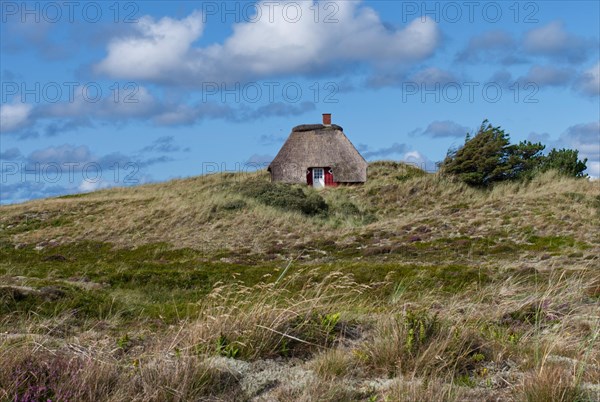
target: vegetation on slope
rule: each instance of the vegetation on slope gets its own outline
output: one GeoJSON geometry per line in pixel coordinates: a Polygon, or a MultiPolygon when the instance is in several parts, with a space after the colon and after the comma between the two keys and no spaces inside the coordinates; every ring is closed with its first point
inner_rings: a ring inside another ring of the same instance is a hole
{"type": "Polygon", "coordinates": [[[599,398],[600,356],[598,349],[600,292],[599,255],[600,192],[597,183],[574,179],[549,171],[526,182],[503,183],[485,191],[395,162],[376,162],[369,167],[369,181],[365,186],[328,189],[318,192],[303,187],[272,185],[266,172],[214,175],[126,189],[116,189],[0,207],[0,400],[259,400],[486,400],[594,400],[599,398]]]}
{"type": "Polygon", "coordinates": [[[441,170],[444,174],[457,177],[460,181],[473,186],[490,186],[496,183],[505,181],[529,179],[537,174],[550,170],[554,170],[562,175],[573,177],[582,177],[587,176],[583,173],[587,168],[586,164],[587,160],[579,161],[578,156],[578,150],[564,149],[552,149],[547,156],[541,153],[546,147],[540,143],[532,143],[528,141],[523,141],[518,144],[510,144],[509,135],[499,127],[493,126],[485,119],[476,134],[472,137],[467,133],[464,145],[457,149],[451,149],[445,159],[440,165],[441,170]]]}

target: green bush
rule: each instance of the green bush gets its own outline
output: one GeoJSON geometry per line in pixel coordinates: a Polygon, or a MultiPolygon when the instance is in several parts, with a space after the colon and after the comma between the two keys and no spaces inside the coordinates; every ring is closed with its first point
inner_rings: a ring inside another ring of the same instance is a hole
{"type": "Polygon", "coordinates": [[[256,181],[242,185],[241,191],[245,195],[256,199],[263,204],[289,211],[297,211],[312,216],[320,214],[326,214],[329,208],[328,204],[318,193],[311,191],[305,192],[302,188],[285,184],[264,182],[256,181]]]}
{"type": "Polygon", "coordinates": [[[361,210],[357,205],[350,201],[345,201],[335,206],[335,213],[343,218],[354,217],[359,222],[364,225],[367,225],[376,221],[377,219],[375,215],[371,211],[365,210],[361,210]]]}
{"type": "Polygon", "coordinates": [[[238,199],[236,200],[228,201],[224,203],[221,207],[223,210],[229,211],[233,211],[242,209],[246,207],[246,202],[243,200],[238,199]]]}
{"type": "Polygon", "coordinates": [[[311,215],[323,214],[327,213],[329,207],[325,200],[318,194],[314,192],[310,192],[306,197],[303,203],[301,203],[301,210],[304,214],[311,215]]]}
{"type": "Polygon", "coordinates": [[[541,171],[556,170],[561,174],[572,177],[584,177],[587,176],[583,173],[587,167],[587,158],[582,161],[578,160],[578,150],[564,149],[557,150],[553,148],[548,155],[542,159],[540,169],[541,171]]]}
{"type": "Polygon", "coordinates": [[[361,212],[359,208],[353,203],[348,201],[344,201],[346,202],[341,203],[337,209],[342,215],[353,216],[357,216],[361,214],[361,212]]]}

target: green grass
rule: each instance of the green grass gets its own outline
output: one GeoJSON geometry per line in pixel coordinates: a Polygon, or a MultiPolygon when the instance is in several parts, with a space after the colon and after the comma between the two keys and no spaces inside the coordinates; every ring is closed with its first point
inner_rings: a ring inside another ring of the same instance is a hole
{"type": "Polygon", "coordinates": [[[583,242],[576,241],[573,236],[534,236],[536,235],[526,238],[528,244],[524,247],[528,250],[537,251],[563,251],[567,248],[576,248],[582,250],[589,249],[591,246],[583,242]]]}
{"type": "Polygon", "coordinates": [[[51,199],[0,207],[0,357],[7,369],[0,372],[0,399],[13,400],[37,380],[18,370],[26,363],[46,387],[38,396],[70,395],[81,400],[165,400],[253,398],[240,383],[274,375],[260,369],[277,364],[276,382],[256,385],[258,392],[280,400],[423,400],[531,399],[559,395],[588,395],[583,386],[599,382],[597,307],[600,285],[597,272],[598,238],[597,188],[588,182],[545,175],[525,183],[501,185],[491,190],[475,190],[396,162],[380,162],[369,165],[369,181],[364,185],[314,191],[303,187],[270,184],[264,171],[245,175],[223,174],[51,199]],[[306,377],[308,382],[295,384],[285,373],[306,377]],[[65,375],[47,374],[52,365],[63,368],[65,375]],[[565,365],[547,370],[553,358],[565,365]]]}
{"type": "Polygon", "coordinates": [[[16,249],[13,245],[4,244],[0,249],[0,275],[26,276],[30,285],[36,288],[53,285],[65,290],[65,295],[58,299],[49,301],[39,297],[28,297],[22,300],[13,300],[6,308],[11,312],[19,313],[34,312],[43,316],[54,316],[66,311],[77,309],[98,310],[91,317],[97,317],[107,304],[113,304],[116,309],[125,309],[131,317],[145,316],[149,318],[162,318],[168,321],[197,314],[199,307],[195,303],[210,291],[215,283],[222,281],[231,281],[236,275],[249,286],[262,281],[265,274],[273,273],[277,267],[271,265],[245,266],[205,260],[203,253],[190,249],[174,249],[163,243],[149,244],[133,249],[120,249],[108,243],[94,242],[84,242],[35,250],[32,246],[16,249]],[[89,291],[68,285],[66,281],[79,281],[97,283],[102,290],[89,291]],[[134,301],[127,298],[128,291],[137,295],[134,301]]]}
{"type": "MultiPolygon", "coordinates": [[[[174,249],[163,243],[149,244],[132,249],[121,249],[112,244],[99,242],[85,242],[48,247],[38,250],[30,246],[18,248],[6,243],[0,247],[0,275],[14,277],[27,277],[27,285],[37,289],[50,286],[58,287],[64,294],[55,300],[47,300],[39,295],[12,300],[5,306],[6,312],[22,314],[33,312],[42,316],[55,316],[70,310],[86,311],[92,318],[100,317],[107,307],[125,311],[127,317],[160,318],[170,322],[174,320],[197,315],[199,310],[197,302],[210,292],[216,283],[238,281],[248,286],[274,281],[282,267],[281,263],[264,263],[256,265],[227,263],[208,257],[202,252],[188,248],[174,249]],[[87,290],[83,287],[77,287],[76,283],[97,285],[99,289],[87,290]]],[[[471,285],[479,286],[489,282],[487,271],[462,265],[434,265],[428,266],[369,260],[357,262],[338,261],[316,267],[312,277],[315,282],[321,280],[331,273],[340,270],[352,275],[358,283],[387,282],[372,297],[389,293],[395,284],[401,282],[414,294],[434,289],[440,292],[455,293],[471,285]]],[[[291,270],[303,269],[304,263],[296,261],[291,270]]],[[[289,288],[298,290],[303,284],[299,282],[289,288]]]]}

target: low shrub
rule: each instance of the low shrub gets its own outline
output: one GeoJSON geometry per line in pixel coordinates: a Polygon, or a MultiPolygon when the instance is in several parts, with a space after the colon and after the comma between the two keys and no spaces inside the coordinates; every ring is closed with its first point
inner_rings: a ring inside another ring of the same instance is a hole
{"type": "Polygon", "coordinates": [[[361,214],[360,210],[354,203],[347,201],[342,203],[341,203],[337,209],[340,214],[351,216],[357,216],[361,214]]]}
{"type": "Polygon", "coordinates": [[[311,216],[322,214],[327,214],[329,207],[325,200],[320,195],[313,191],[306,192],[301,188],[285,184],[254,181],[256,182],[245,183],[240,189],[243,194],[253,198],[266,205],[289,211],[296,211],[311,216]]]}
{"type": "Polygon", "coordinates": [[[226,211],[232,211],[244,209],[247,205],[245,201],[240,199],[238,199],[234,200],[228,201],[221,205],[221,209],[225,210],[226,211]]]}

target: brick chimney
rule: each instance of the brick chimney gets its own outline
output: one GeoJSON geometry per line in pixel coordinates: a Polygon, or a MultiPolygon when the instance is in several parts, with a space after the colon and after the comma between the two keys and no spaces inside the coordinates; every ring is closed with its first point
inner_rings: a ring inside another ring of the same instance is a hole
{"type": "Polygon", "coordinates": [[[323,125],[330,126],[331,124],[331,114],[329,113],[325,113],[322,115],[323,121],[323,125]]]}

